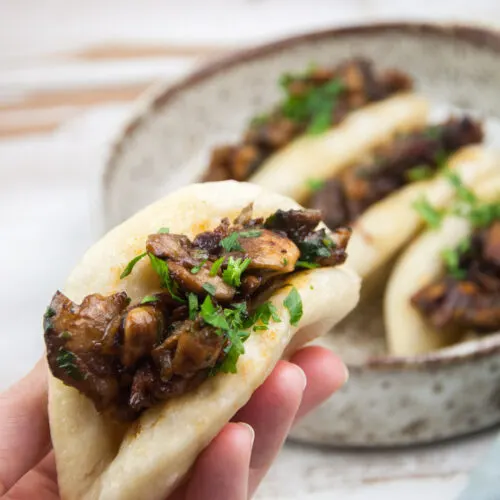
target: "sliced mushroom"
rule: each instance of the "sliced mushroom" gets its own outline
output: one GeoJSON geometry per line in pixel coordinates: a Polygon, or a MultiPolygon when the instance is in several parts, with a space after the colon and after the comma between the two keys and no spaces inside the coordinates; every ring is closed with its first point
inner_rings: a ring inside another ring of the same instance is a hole
{"type": "Polygon", "coordinates": [[[177,263],[172,261],[168,261],[170,272],[173,278],[184,290],[198,294],[205,294],[209,293],[215,297],[218,301],[227,303],[232,300],[236,292],[235,288],[225,283],[219,275],[210,276],[210,270],[205,267],[201,268],[198,272],[194,274],[189,270],[177,263]],[[213,286],[214,294],[209,292],[213,286]]]}
{"type": "Polygon", "coordinates": [[[224,342],[223,336],[217,334],[213,327],[206,326],[202,327],[193,321],[186,321],[179,327],[181,328],[176,350],[172,365],[173,373],[177,375],[189,376],[200,370],[214,366],[221,352],[224,342]]]}
{"type": "Polygon", "coordinates": [[[120,359],[122,364],[127,367],[131,367],[142,357],[150,352],[161,337],[164,323],[163,315],[160,310],[153,306],[149,305],[145,305],[132,308],[126,315],[123,321],[123,342],[120,355],[120,359]]]}
{"type": "Polygon", "coordinates": [[[198,264],[199,261],[193,253],[192,245],[190,241],[186,236],[174,234],[163,233],[161,234],[153,234],[148,236],[146,247],[147,251],[153,254],[160,259],[170,259],[187,263],[193,266],[198,264]]]}
{"type": "Polygon", "coordinates": [[[248,269],[270,270],[285,273],[292,272],[299,257],[300,252],[296,245],[289,239],[269,230],[261,230],[259,236],[246,238],[240,237],[239,241],[244,252],[251,260],[248,269]]]}

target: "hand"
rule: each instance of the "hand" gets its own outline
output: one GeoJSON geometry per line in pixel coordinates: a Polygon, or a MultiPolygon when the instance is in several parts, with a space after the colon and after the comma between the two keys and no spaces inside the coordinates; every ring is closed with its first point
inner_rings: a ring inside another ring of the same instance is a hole
{"type": "MultiPolygon", "coordinates": [[[[290,362],[280,361],[262,386],[257,389],[250,400],[221,431],[198,458],[192,469],[188,479],[168,500],[200,500],[208,498],[216,498],[226,500],[243,500],[251,497],[278,453],[293,423],[326,399],[347,380],[347,371],[338,357],[323,348],[311,346],[302,349],[293,356],[290,362]]],[[[0,396],[0,497],[6,500],[55,500],[59,498],[54,457],[51,447],[47,411],[47,366],[42,359],[28,375],[0,396]]]]}

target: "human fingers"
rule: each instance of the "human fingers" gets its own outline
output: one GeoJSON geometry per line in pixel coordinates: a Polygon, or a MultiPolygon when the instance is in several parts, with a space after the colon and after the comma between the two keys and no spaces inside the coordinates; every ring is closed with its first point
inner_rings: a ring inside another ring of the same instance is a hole
{"type": "Polygon", "coordinates": [[[50,436],[47,409],[47,377],[45,361],[41,360],[28,375],[0,395],[0,495],[5,494],[24,474],[38,463],[48,452],[50,448],[50,436]]]}
{"type": "Polygon", "coordinates": [[[308,346],[297,351],[289,361],[300,367],[306,375],[307,381],[307,385],[303,395],[300,407],[296,415],[296,420],[301,418],[310,411],[322,403],[345,384],[348,378],[348,372],[346,366],[339,357],[329,350],[318,346],[308,346]]]}
{"type": "Polygon", "coordinates": [[[220,498],[226,500],[247,500],[248,492],[249,467],[254,435],[254,430],[245,423],[228,423],[198,458],[188,482],[185,496],[186,500],[205,500],[209,498],[220,498]]]}
{"type": "Polygon", "coordinates": [[[237,413],[235,420],[246,422],[255,429],[255,439],[250,466],[249,491],[251,495],[277,455],[291,427],[300,404],[306,383],[305,373],[296,365],[285,361],[280,361],[265,382],[255,392],[248,404],[237,413]]]}

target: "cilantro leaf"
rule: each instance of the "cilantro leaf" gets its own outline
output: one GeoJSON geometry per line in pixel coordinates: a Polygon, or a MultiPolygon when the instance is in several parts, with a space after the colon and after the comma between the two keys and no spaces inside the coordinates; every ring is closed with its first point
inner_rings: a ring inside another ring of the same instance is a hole
{"type": "Polygon", "coordinates": [[[296,327],[303,314],[303,306],[302,301],[300,295],[294,286],[282,304],[288,309],[290,316],[290,324],[296,327]]]}
{"type": "Polygon", "coordinates": [[[162,227],[156,232],[159,234],[168,234],[170,231],[171,230],[167,227],[162,227]]]}
{"type": "Polygon", "coordinates": [[[225,349],[225,353],[226,355],[222,363],[219,368],[219,370],[225,373],[237,373],[237,362],[240,356],[245,353],[245,349],[243,343],[249,336],[248,332],[238,331],[231,331],[227,333],[230,343],[225,349]]]}
{"type": "Polygon", "coordinates": [[[188,297],[189,318],[193,321],[196,317],[199,305],[198,301],[198,297],[197,295],[193,293],[188,293],[188,297]]]}
{"type": "Polygon", "coordinates": [[[227,284],[231,286],[238,287],[241,285],[241,276],[251,262],[250,257],[243,260],[240,258],[234,259],[231,255],[228,260],[227,268],[223,272],[223,279],[227,284]]]}
{"type": "Polygon", "coordinates": [[[243,249],[240,244],[238,240],[239,236],[239,232],[234,232],[225,238],[221,240],[220,244],[223,249],[227,252],[236,251],[243,251],[243,249]]]}
{"type": "Polygon", "coordinates": [[[201,307],[200,314],[202,318],[206,323],[219,329],[228,330],[229,326],[225,317],[224,314],[215,307],[209,295],[207,295],[201,307]]]}
{"type": "Polygon", "coordinates": [[[199,265],[192,267],[190,271],[192,275],[193,274],[197,274],[200,271],[203,266],[207,261],[209,259],[204,259],[199,265]]]}
{"type": "Polygon", "coordinates": [[[324,187],[326,183],[325,181],[320,179],[311,178],[306,181],[306,183],[307,187],[313,192],[319,191],[320,190],[324,187]]]}
{"type": "Polygon", "coordinates": [[[147,295],[145,296],[144,296],[140,303],[141,304],[145,304],[158,301],[159,300],[157,296],[151,295],[147,295]]]}
{"type": "Polygon", "coordinates": [[[467,204],[472,205],[478,202],[476,195],[469,189],[464,185],[460,177],[454,172],[448,169],[444,174],[449,181],[455,189],[458,198],[467,204]]]}
{"type": "Polygon", "coordinates": [[[120,275],[120,279],[122,279],[128,276],[132,271],[137,262],[147,255],[147,252],[144,252],[131,260],[127,265],[124,270],[120,275]]]}
{"type": "Polygon", "coordinates": [[[222,256],[213,263],[210,271],[209,275],[213,277],[216,275],[217,275],[218,271],[220,268],[226,257],[222,256]]]}
{"type": "Polygon", "coordinates": [[[166,288],[174,300],[181,302],[186,302],[183,298],[178,295],[179,292],[177,283],[172,279],[167,262],[160,259],[153,254],[152,253],[148,253],[152,268],[156,272],[160,279],[160,284],[162,288],[166,288]]]}
{"type": "Polygon", "coordinates": [[[319,265],[318,263],[302,261],[300,260],[296,262],[295,267],[310,269],[314,269],[319,267],[319,265]]]}
{"type": "Polygon", "coordinates": [[[246,238],[252,238],[261,236],[262,232],[262,230],[249,230],[247,231],[242,231],[238,233],[239,237],[246,238]]]}
{"type": "Polygon", "coordinates": [[[428,226],[435,229],[439,227],[442,221],[443,214],[436,210],[423,195],[422,197],[415,201],[412,206],[419,214],[422,219],[426,222],[428,226]]]}
{"type": "Polygon", "coordinates": [[[434,174],[434,173],[431,167],[424,165],[420,165],[410,169],[406,172],[406,176],[409,181],[414,182],[431,178],[434,174]]]}
{"type": "Polygon", "coordinates": [[[203,289],[210,295],[214,296],[216,292],[216,288],[213,284],[209,283],[204,283],[202,286],[203,289]]]}
{"type": "Polygon", "coordinates": [[[267,329],[270,319],[272,318],[274,322],[281,323],[281,319],[275,306],[270,302],[265,302],[257,307],[256,309],[245,325],[247,328],[260,322],[267,329]]]}
{"type": "Polygon", "coordinates": [[[444,262],[449,273],[454,277],[458,279],[463,279],[466,275],[465,271],[459,268],[460,261],[460,257],[458,249],[446,249],[442,251],[441,256],[444,262]]]}

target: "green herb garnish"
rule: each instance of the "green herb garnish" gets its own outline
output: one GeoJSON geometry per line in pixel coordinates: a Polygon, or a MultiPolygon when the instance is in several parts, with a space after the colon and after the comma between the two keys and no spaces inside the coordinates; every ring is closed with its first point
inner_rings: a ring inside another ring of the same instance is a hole
{"type": "Polygon", "coordinates": [[[303,314],[303,308],[302,301],[300,295],[294,286],[282,304],[288,309],[290,316],[290,324],[296,327],[303,314]]]}
{"type": "Polygon", "coordinates": [[[204,283],[202,286],[203,289],[210,295],[214,296],[216,292],[216,288],[213,284],[209,283],[204,283]]]}
{"type": "Polygon", "coordinates": [[[339,97],[344,89],[344,85],[340,80],[336,79],[331,80],[319,86],[313,86],[301,95],[297,95],[290,93],[289,86],[297,77],[283,75],[281,84],[285,91],[286,95],[285,99],[281,105],[281,110],[284,116],[294,121],[308,124],[307,131],[310,134],[318,134],[323,132],[329,128],[332,124],[333,111],[339,97]]]}
{"type": "Polygon", "coordinates": [[[192,267],[190,271],[192,275],[193,274],[197,274],[201,269],[207,261],[209,259],[204,259],[199,265],[192,267]]]}
{"type": "Polygon", "coordinates": [[[238,240],[239,236],[239,232],[234,232],[225,238],[220,241],[221,248],[222,246],[226,252],[237,251],[243,251],[243,249],[240,244],[238,240]]]}
{"type": "Polygon", "coordinates": [[[282,264],[284,268],[285,267],[288,265],[288,260],[285,256],[282,260],[282,264]]]}
{"type": "Polygon", "coordinates": [[[228,260],[227,268],[223,272],[222,276],[224,281],[229,285],[235,287],[239,287],[241,284],[241,276],[251,262],[250,257],[243,260],[240,258],[234,259],[231,255],[228,260]]]}
{"type": "Polygon", "coordinates": [[[227,336],[231,343],[225,348],[225,359],[219,367],[219,370],[225,373],[237,373],[237,362],[239,358],[246,351],[243,344],[249,336],[249,332],[242,331],[228,330],[227,336]]]}
{"type": "Polygon", "coordinates": [[[188,293],[188,301],[189,317],[192,321],[193,320],[195,319],[198,311],[199,304],[197,295],[193,293],[188,293]]]}
{"type": "Polygon", "coordinates": [[[439,139],[443,127],[440,125],[432,125],[422,130],[422,135],[427,138],[435,140],[439,139]]]}
{"type": "Polygon", "coordinates": [[[327,183],[323,180],[311,178],[306,181],[306,185],[310,191],[314,192],[321,190],[325,185],[327,183]]]}
{"type": "Polygon", "coordinates": [[[156,232],[159,234],[168,234],[170,231],[171,230],[167,227],[162,227],[156,232]]]}
{"type": "Polygon", "coordinates": [[[295,267],[303,268],[308,269],[314,269],[319,267],[319,265],[318,263],[303,261],[301,261],[300,260],[296,262],[295,267]]]}
{"type": "Polygon", "coordinates": [[[270,319],[273,319],[274,322],[281,322],[281,319],[275,306],[270,302],[265,302],[257,307],[251,317],[249,321],[250,325],[247,324],[246,326],[250,326],[260,322],[263,326],[268,327],[270,319]]]}
{"type": "Polygon", "coordinates": [[[261,236],[262,232],[261,230],[250,230],[246,231],[243,231],[238,233],[239,235],[239,237],[246,238],[252,238],[261,236]]]}
{"type": "Polygon", "coordinates": [[[227,330],[230,328],[225,317],[222,311],[215,307],[209,295],[207,295],[204,301],[201,306],[200,313],[203,320],[208,324],[218,329],[227,330]]]}
{"type": "Polygon", "coordinates": [[[160,284],[162,288],[166,288],[174,300],[184,303],[186,301],[179,295],[179,291],[177,283],[171,278],[168,263],[158,258],[152,253],[148,253],[152,268],[156,272],[160,279],[160,284]]]}
{"type": "Polygon", "coordinates": [[[426,222],[428,226],[435,229],[439,227],[442,221],[443,214],[434,208],[424,196],[415,201],[412,206],[418,212],[422,219],[426,222]]]}
{"type": "Polygon", "coordinates": [[[56,363],[58,367],[65,371],[70,377],[76,380],[81,380],[84,378],[81,373],[78,369],[76,363],[76,358],[75,354],[68,350],[64,349],[60,349],[57,355],[56,359],[56,363]]]}
{"type": "Polygon", "coordinates": [[[406,176],[409,181],[414,182],[424,180],[431,178],[434,174],[433,169],[425,165],[421,165],[416,167],[412,168],[406,172],[406,176]]]}
{"type": "Polygon", "coordinates": [[[434,157],[435,164],[437,165],[439,169],[443,169],[445,168],[449,158],[449,155],[445,150],[441,149],[436,152],[436,153],[434,157]]]}
{"type": "Polygon", "coordinates": [[[128,276],[132,271],[137,262],[147,255],[147,252],[144,252],[133,259],[129,262],[120,276],[120,280],[128,276]]]}
{"type": "Polygon", "coordinates": [[[444,174],[449,181],[455,189],[458,199],[466,203],[466,204],[473,205],[478,202],[476,195],[469,189],[465,186],[459,176],[454,172],[447,170],[444,174]]]}
{"type": "Polygon", "coordinates": [[[441,252],[441,256],[444,262],[449,273],[454,277],[458,279],[462,279],[466,276],[466,272],[459,267],[460,261],[460,254],[458,249],[446,249],[441,252]]]}
{"type": "Polygon", "coordinates": [[[211,269],[209,273],[210,276],[213,277],[216,275],[217,275],[218,271],[225,259],[225,257],[223,256],[218,259],[212,264],[211,269]]]}
{"type": "Polygon", "coordinates": [[[59,337],[65,340],[68,340],[72,338],[72,334],[69,331],[65,330],[59,334],[59,337]]]}
{"type": "Polygon", "coordinates": [[[145,304],[155,302],[159,300],[157,296],[151,295],[147,295],[141,300],[140,304],[145,304]]]}

